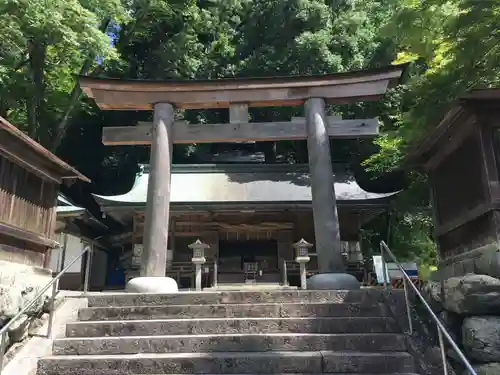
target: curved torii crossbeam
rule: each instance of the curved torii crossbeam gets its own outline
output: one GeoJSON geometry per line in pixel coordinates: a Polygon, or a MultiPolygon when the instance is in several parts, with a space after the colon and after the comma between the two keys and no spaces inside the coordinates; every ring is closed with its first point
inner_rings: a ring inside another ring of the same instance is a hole
{"type": "Polygon", "coordinates": [[[384,95],[388,87],[397,83],[406,65],[395,65],[382,68],[325,75],[258,78],[235,78],[211,80],[179,80],[161,81],[125,80],[79,76],[79,82],[81,88],[87,96],[93,98],[102,110],[152,110],[155,103],[169,103],[178,108],[200,109],[209,108],[229,108],[232,103],[244,103],[250,107],[285,106],[294,106],[303,104],[308,98],[323,98],[329,103],[349,103],[370,100],[378,100],[384,95]]]}

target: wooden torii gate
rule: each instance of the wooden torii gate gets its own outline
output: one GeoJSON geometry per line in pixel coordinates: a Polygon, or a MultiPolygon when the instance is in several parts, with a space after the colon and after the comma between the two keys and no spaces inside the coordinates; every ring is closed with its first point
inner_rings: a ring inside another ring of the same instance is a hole
{"type": "Polygon", "coordinates": [[[319,267],[322,273],[345,273],[342,255],[330,150],[329,138],[357,138],[378,135],[378,119],[344,120],[334,116],[325,116],[326,103],[339,104],[381,99],[390,85],[397,83],[405,66],[392,66],[384,68],[328,75],[267,78],[241,78],[199,81],[129,81],[88,77],[79,77],[81,89],[90,97],[94,99],[102,110],[154,110],[154,119],[152,123],[140,123],[134,127],[112,127],[103,129],[103,143],[109,145],[151,145],[150,168],[144,235],[144,253],[141,266],[141,276],[165,276],[165,270],[168,235],[170,196],[170,182],[173,143],[199,143],[286,140],[307,139],[311,180],[315,241],[319,267]],[[291,106],[304,105],[306,118],[294,118],[288,122],[249,123],[248,107],[291,106]],[[188,109],[229,108],[230,122],[223,124],[190,124],[184,121],[174,121],[175,108],[188,109]]]}

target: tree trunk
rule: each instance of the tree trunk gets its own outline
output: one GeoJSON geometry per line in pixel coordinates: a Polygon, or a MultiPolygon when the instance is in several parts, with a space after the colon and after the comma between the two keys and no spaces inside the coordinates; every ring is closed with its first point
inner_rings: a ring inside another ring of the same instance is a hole
{"type": "MultiPolygon", "coordinates": [[[[78,84],[76,82],[70,95],[70,100],[67,107],[65,112],[57,128],[55,136],[50,148],[52,152],[56,152],[69,127],[69,120],[72,113],[77,103],[81,96],[81,90],[78,84]]],[[[95,59],[95,56],[89,56],[84,63],[80,70],[79,75],[87,75],[95,59]]],[[[104,33],[108,27],[111,20],[108,18],[102,22],[100,29],[104,33]]],[[[93,73],[93,75],[101,71],[101,67],[98,67],[93,73]]]]}
{"type": "Polygon", "coordinates": [[[44,138],[48,135],[43,133],[48,131],[48,129],[40,129],[40,118],[43,111],[43,100],[45,91],[44,72],[46,53],[46,45],[40,41],[32,40],[29,45],[29,66],[33,88],[33,93],[27,100],[27,108],[28,134],[32,139],[40,140],[43,136],[44,138]]]}

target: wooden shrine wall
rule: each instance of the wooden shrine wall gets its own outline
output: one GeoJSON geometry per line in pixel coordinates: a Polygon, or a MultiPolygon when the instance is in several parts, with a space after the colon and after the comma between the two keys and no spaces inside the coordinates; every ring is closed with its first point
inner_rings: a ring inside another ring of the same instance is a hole
{"type": "MultiPolygon", "coordinates": [[[[169,248],[174,249],[173,256],[173,262],[190,263],[192,255],[188,245],[199,239],[211,246],[206,252],[206,257],[208,262],[217,257],[219,241],[273,240],[277,241],[277,251],[279,260],[293,261],[295,257],[292,244],[303,238],[314,245],[314,224],[312,210],[289,211],[277,209],[273,211],[251,213],[227,212],[193,212],[173,215],[170,225],[169,248]]],[[[341,208],[339,212],[340,232],[342,241],[359,241],[359,217],[356,212],[341,208]]],[[[144,216],[142,212],[137,212],[134,217],[134,240],[136,244],[141,244],[144,225],[144,216]]],[[[312,257],[309,266],[317,269],[316,257],[312,257]]],[[[314,246],[310,252],[315,251],[314,246]]]]}
{"type": "Polygon", "coordinates": [[[0,154],[0,248],[0,260],[12,261],[42,267],[44,266],[44,254],[52,242],[56,221],[56,205],[58,189],[57,184],[45,180],[19,166],[0,154]]]}
{"type": "Polygon", "coordinates": [[[438,163],[429,164],[428,172],[432,188],[435,217],[435,232],[441,260],[436,278],[443,279],[453,276],[459,276],[469,273],[486,274],[500,278],[500,185],[499,180],[500,152],[500,143],[496,136],[499,125],[495,111],[472,111],[468,110],[464,116],[449,127],[449,135],[441,139],[435,146],[434,158],[442,160],[438,163]],[[455,143],[455,148],[450,152],[445,150],[455,143]],[[457,139],[462,139],[458,145],[457,139]]]}
{"type": "Polygon", "coordinates": [[[483,171],[481,157],[481,152],[479,143],[475,137],[471,136],[465,140],[462,144],[433,171],[431,177],[433,179],[435,192],[437,199],[436,203],[437,205],[438,221],[441,225],[448,223],[458,216],[462,215],[482,203],[486,202],[486,196],[483,186],[483,171]]]}
{"type": "Polygon", "coordinates": [[[488,204],[488,198],[484,185],[484,170],[480,145],[475,133],[463,141],[460,146],[430,173],[434,192],[437,227],[437,236],[440,247],[441,256],[445,258],[452,257],[471,249],[483,245],[487,241],[492,228],[489,223],[490,219],[485,215],[478,215],[474,218],[475,212],[480,212],[483,206],[488,204]]]}

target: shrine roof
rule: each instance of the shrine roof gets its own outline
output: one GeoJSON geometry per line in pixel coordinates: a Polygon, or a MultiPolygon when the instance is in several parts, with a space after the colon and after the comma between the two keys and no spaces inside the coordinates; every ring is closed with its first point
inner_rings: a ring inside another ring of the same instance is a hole
{"type": "Polygon", "coordinates": [[[228,108],[231,103],[246,103],[250,106],[259,107],[302,104],[307,98],[320,97],[332,103],[350,103],[365,100],[378,100],[384,95],[388,87],[397,84],[404,70],[407,65],[394,65],[385,67],[365,70],[322,75],[249,78],[229,78],[210,80],[171,80],[165,81],[143,80],[128,80],[82,76],[78,77],[81,89],[89,97],[94,99],[101,109],[118,110],[152,110],[154,103],[168,102],[179,108],[228,108]]]}
{"type": "Polygon", "coordinates": [[[74,205],[66,198],[61,194],[59,194],[57,199],[57,203],[56,212],[58,216],[70,216],[77,215],[81,214],[85,212],[85,208],[76,206],[74,205]]]}
{"type": "Polygon", "coordinates": [[[500,88],[473,89],[467,94],[461,97],[443,117],[437,125],[433,128],[418,142],[411,148],[405,159],[406,165],[411,166],[425,163],[428,159],[438,151],[441,142],[450,142],[452,134],[456,132],[460,125],[467,127],[473,126],[476,121],[470,119],[477,113],[485,113],[500,110],[500,88]]]}
{"type": "MultiPolygon", "coordinates": [[[[234,164],[236,165],[174,165],[172,169],[171,184],[171,203],[176,204],[193,204],[266,203],[311,203],[311,185],[308,165],[234,164]]],[[[339,202],[358,203],[376,203],[381,204],[398,192],[380,194],[367,192],[359,186],[352,175],[345,169],[337,168],[334,174],[336,197],[339,202]]],[[[130,191],[124,194],[112,196],[94,195],[98,203],[105,207],[111,208],[118,206],[144,206],[146,202],[149,174],[149,166],[145,165],[137,176],[134,184],[130,191]]]]}

